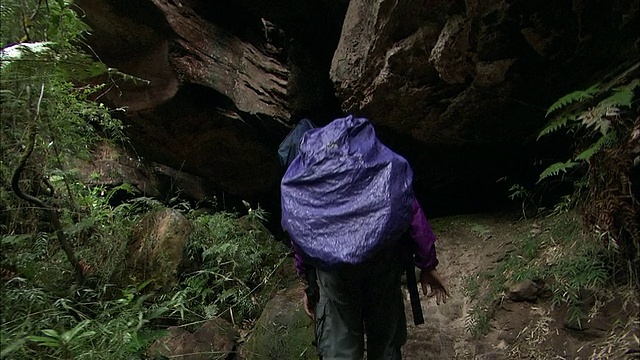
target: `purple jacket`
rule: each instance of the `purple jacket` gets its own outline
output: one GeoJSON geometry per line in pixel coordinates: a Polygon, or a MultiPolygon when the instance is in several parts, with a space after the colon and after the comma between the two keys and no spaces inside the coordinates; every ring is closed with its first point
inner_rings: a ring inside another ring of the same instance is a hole
{"type": "MultiPolygon", "coordinates": [[[[410,234],[414,244],[410,250],[414,256],[414,261],[416,266],[421,269],[434,269],[438,264],[435,245],[436,237],[417,200],[418,199],[414,199],[413,204],[413,214],[410,227],[410,234]]],[[[306,267],[301,252],[293,242],[291,242],[293,248],[296,270],[299,276],[306,278],[306,267]]]]}

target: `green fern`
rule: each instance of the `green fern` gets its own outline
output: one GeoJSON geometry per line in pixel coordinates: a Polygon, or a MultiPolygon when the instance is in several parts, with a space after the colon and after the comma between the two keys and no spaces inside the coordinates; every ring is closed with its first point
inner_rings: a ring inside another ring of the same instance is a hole
{"type": "Polygon", "coordinates": [[[612,143],[616,139],[616,135],[615,131],[612,131],[603,136],[594,143],[588,148],[575,157],[575,160],[587,161],[604,146],[612,143]]]}
{"type": "Polygon", "coordinates": [[[577,119],[578,115],[574,113],[571,113],[565,116],[561,116],[555,120],[549,123],[539,134],[537,139],[539,140],[541,137],[547,135],[556,131],[568,125],[570,121],[574,121],[577,119]]]}
{"type": "Polygon", "coordinates": [[[573,158],[566,161],[553,164],[545,169],[541,174],[538,182],[548,177],[555,176],[582,163],[588,162],[590,158],[603,148],[609,146],[617,140],[617,134],[612,128],[620,115],[620,107],[629,107],[633,101],[635,95],[634,91],[640,84],[640,79],[633,79],[626,85],[613,89],[609,88],[601,89],[595,85],[585,90],[572,92],[558,100],[549,108],[547,115],[572,103],[589,99],[600,93],[604,94],[611,92],[610,96],[606,97],[595,106],[588,108],[586,102],[579,108],[564,114],[559,114],[554,120],[549,122],[539,134],[538,139],[568,126],[571,130],[592,130],[586,135],[591,137],[598,133],[602,135],[585,150],[573,158]]]}
{"type": "Polygon", "coordinates": [[[546,114],[545,117],[549,115],[549,114],[570,104],[577,101],[583,101],[587,99],[591,98],[601,90],[597,86],[593,86],[585,90],[575,91],[571,93],[564,96],[551,105],[546,114]]]}
{"type": "Polygon", "coordinates": [[[614,93],[610,96],[599,103],[598,107],[608,108],[611,107],[627,107],[631,105],[634,95],[634,91],[636,87],[640,86],[640,79],[634,79],[628,84],[624,86],[614,89],[614,93]]]}
{"type": "Polygon", "coordinates": [[[565,162],[560,162],[553,164],[548,167],[542,172],[538,181],[539,182],[544,179],[551,176],[555,176],[562,172],[566,173],[568,169],[575,167],[579,163],[569,160],[565,162]]]}

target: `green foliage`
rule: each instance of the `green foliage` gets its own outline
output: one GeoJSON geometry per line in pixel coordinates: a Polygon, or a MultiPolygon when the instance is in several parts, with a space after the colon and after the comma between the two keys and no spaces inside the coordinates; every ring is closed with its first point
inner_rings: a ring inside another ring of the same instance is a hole
{"type": "Polygon", "coordinates": [[[490,322],[492,318],[494,313],[493,309],[485,307],[475,306],[471,308],[471,309],[468,315],[465,319],[465,329],[475,337],[478,337],[484,334],[489,330],[490,326],[490,322]]]}
{"type": "MultiPolygon", "coordinates": [[[[0,74],[0,139],[0,214],[1,218],[0,267],[11,270],[13,278],[1,287],[0,357],[10,359],[48,358],[53,359],[116,359],[139,358],[150,342],[162,335],[161,327],[186,319],[197,320],[222,315],[238,319],[255,315],[274,283],[272,276],[286,256],[287,249],[253,227],[245,228],[233,214],[221,213],[193,219],[195,229],[186,252],[194,265],[177,288],[162,294],[153,293],[144,283],[134,287],[117,288],[128,281],[126,269],[131,230],[143,214],[162,205],[156,200],[144,197],[113,207],[109,204],[114,194],[133,191],[128,183],[110,189],[99,185],[100,176],[96,174],[88,181],[78,168],[79,159],[88,160],[99,142],[124,140],[122,123],[110,117],[109,109],[92,99],[99,98],[106,86],[90,84],[97,74],[117,75],[125,80],[144,81],[107,68],[84,51],[84,37],[89,29],[78,17],[71,1],[7,0],[0,4],[1,35],[0,74]],[[26,129],[35,129],[34,150],[19,181],[19,188],[55,209],[65,235],[85,268],[87,282],[79,287],[72,286],[73,271],[60,248],[51,224],[41,211],[13,196],[10,183],[25,148],[31,143],[26,129]]],[[[260,208],[249,211],[249,223],[264,220],[266,215],[260,208]]],[[[175,199],[176,207],[188,212],[189,207],[175,199]]]]}
{"type": "Polygon", "coordinates": [[[72,8],[73,4],[67,1],[3,1],[1,7],[2,25],[2,55],[0,59],[0,103],[2,107],[0,133],[2,158],[0,162],[0,185],[3,189],[1,197],[5,213],[11,217],[7,223],[6,232],[10,234],[33,233],[39,228],[40,209],[34,209],[11,197],[9,184],[26,144],[26,128],[36,128],[35,151],[27,161],[27,168],[20,180],[19,187],[25,192],[40,198],[46,197],[49,204],[69,212],[75,212],[76,194],[70,190],[80,187],[71,161],[77,158],[88,159],[91,150],[103,131],[115,140],[122,137],[122,126],[119,121],[112,119],[106,107],[90,100],[90,96],[100,89],[101,85],[93,86],[84,84],[89,78],[108,70],[103,64],[94,60],[79,47],[88,28],[76,15],[72,8]],[[47,44],[43,51],[30,51],[25,40],[31,44],[47,44]],[[50,183],[46,185],[42,183],[42,179],[49,179],[50,183]]]}
{"type": "Polygon", "coordinates": [[[632,103],[634,96],[634,91],[640,84],[640,79],[632,79],[628,84],[614,89],[614,91],[612,95],[602,101],[599,105],[599,107],[607,107],[612,108],[617,107],[628,106],[632,103]]]}
{"type": "Polygon", "coordinates": [[[513,200],[516,199],[521,198],[525,198],[530,196],[530,192],[523,186],[520,184],[514,184],[510,187],[509,192],[509,198],[513,200]]]}
{"type": "Polygon", "coordinates": [[[4,47],[11,44],[29,41],[39,41],[43,40],[56,41],[68,44],[82,39],[83,34],[89,30],[88,26],[79,20],[72,8],[71,1],[58,0],[54,1],[24,0],[3,0],[0,6],[0,19],[3,25],[0,46],[4,47]]]}
{"type": "MultiPolygon", "coordinates": [[[[508,190],[508,197],[512,200],[517,200],[521,202],[521,209],[523,220],[534,216],[544,209],[540,202],[538,198],[539,194],[536,194],[536,191],[529,189],[522,185],[515,182],[508,190]]],[[[504,181],[508,180],[505,176],[498,181],[504,181]]]]}
{"type": "MultiPolygon", "coordinates": [[[[573,155],[570,159],[554,163],[546,168],[540,175],[538,183],[558,175],[571,172],[571,176],[563,179],[573,182],[574,188],[570,201],[563,200],[563,204],[557,204],[556,209],[566,208],[566,204],[573,206],[580,206],[584,223],[589,231],[606,234],[602,241],[617,249],[619,257],[625,260],[625,267],[640,269],[640,213],[637,203],[638,199],[633,190],[633,169],[638,161],[637,145],[639,124],[637,95],[640,91],[640,81],[637,77],[639,65],[635,63],[606,82],[603,82],[584,91],[575,92],[564,97],[550,107],[547,115],[554,115],[550,122],[540,133],[539,138],[555,132],[564,127],[567,134],[574,134],[573,155]]],[[[640,270],[629,276],[635,279],[636,286],[640,287],[640,270]]]]}
{"type": "Polygon", "coordinates": [[[60,348],[65,355],[75,354],[82,345],[82,338],[89,337],[96,335],[96,331],[82,331],[90,322],[90,320],[83,320],[76,325],[71,329],[59,333],[53,329],[42,329],[43,336],[28,336],[27,339],[38,344],[38,345],[53,348],[60,348]]]}
{"type": "MultiPolygon", "coordinates": [[[[174,299],[181,304],[181,316],[183,316],[186,308],[194,309],[195,315],[201,318],[210,318],[227,312],[230,317],[241,318],[255,316],[263,302],[260,298],[262,290],[273,281],[271,278],[274,272],[285,259],[288,250],[262,231],[243,228],[237,218],[231,214],[222,212],[209,215],[203,215],[193,220],[194,228],[186,248],[186,253],[192,261],[199,265],[197,270],[188,274],[174,299]]],[[[254,210],[254,216],[262,217],[266,214],[260,210],[254,210]]],[[[247,221],[258,221],[249,216],[247,221]]]]}
{"type": "Polygon", "coordinates": [[[2,229],[0,266],[13,272],[12,278],[1,289],[0,357],[14,359],[48,358],[55,359],[124,359],[140,353],[159,334],[150,323],[170,309],[167,304],[152,304],[135,289],[125,289],[120,298],[110,282],[122,276],[131,225],[144,207],[134,203],[112,208],[108,202],[115,191],[129,190],[127,185],[112,189],[86,186],[75,167],[76,159],[88,159],[95,144],[106,136],[116,140],[122,139],[122,124],[111,117],[106,107],[91,100],[104,86],[87,84],[91,78],[111,70],[82,51],[83,38],[89,29],[77,16],[71,1],[6,0],[0,4],[1,35],[0,75],[0,154],[0,196],[2,229]],[[51,225],[38,209],[17,199],[12,193],[10,183],[20,157],[27,146],[25,129],[35,129],[35,148],[19,181],[20,189],[57,208],[64,232],[69,237],[80,258],[87,264],[89,283],[70,292],[73,272],[58,245],[51,225]]]}
{"type": "Polygon", "coordinates": [[[551,165],[542,172],[539,179],[541,181],[549,177],[558,175],[581,164],[586,164],[596,154],[604,148],[611,148],[617,143],[618,137],[615,129],[619,124],[614,123],[619,119],[620,107],[630,107],[634,98],[634,91],[640,83],[639,79],[632,79],[625,85],[613,88],[606,86],[593,86],[587,89],[573,92],[563,97],[550,106],[546,115],[557,114],[540,133],[538,139],[556,132],[562,128],[569,127],[568,131],[583,134],[580,139],[583,149],[575,157],[564,162],[558,162],[551,165]],[[602,99],[596,104],[592,105],[593,99],[602,99]]]}
{"type": "Polygon", "coordinates": [[[59,359],[125,359],[143,352],[152,341],[162,336],[165,332],[153,328],[150,323],[169,311],[168,304],[149,304],[136,288],[130,288],[123,291],[120,297],[113,300],[104,300],[104,293],[86,289],[79,290],[74,298],[58,297],[41,288],[31,286],[23,279],[15,278],[6,284],[1,300],[3,309],[0,342],[0,357],[11,359],[44,358],[59,359]]]}
{"type": "Polygon", "coordinates": [[[468,275],[463,278],[463,289],[464,295],[473,300],[477,295],[479,292],[480,287],[479,282],[478,275],[476,274],[474,275],[468,275]]]}
{"type": "MultiPolygon", "coordinates": [[[[128,187],[125,185],[108,190],[101,187],[90,188],[74,180],[70,185],[75,201],[75,206],[72,211],[68,208],[61,209],[61,216],[66,226],[65,231],[73,240],[73,244],[77,249],[77,255],[91,266],[92,281],[104,284],[120,279],[123,274],[131,228],[144,209],[137,205],[140,202],[126,203],[113,208],[109,204],[112,195],[117,191],[128,187]],[[72,221],[72,217],[79,218],[77,222],[72,221]]],[[[3,236],[0,246],[3,255],[0,266],[14,267],[19,274],[36,286],[54,289],[69,281],[69,265],[63,261],[63,255],[56,242],[48,232],[38,231],[33,234],[11,234],[3,236]]],[[[15,228],[19,225],[8,224],[15,228]]]]}
{"type": "Polygon", "coordinates": [[[601,137],[594,143],[590,147],[583,151],[574,158],[580,161],[588,162],[591,157],[604,147],[611,144],[615,142],[616,138],[616,133],[613,131],[606,134],[601,137]]]}
{"type": "Polygon", "coordinates": [[[553,164],[545,169],[540,175],[539,181],[551,176],[556,176],[562,172],[565,173],[570,169],[579,164],[573,161],[569,160],[565,162],[560,162],[553,164]]]}
{"type": "Polygon", "coordinates": [[[561,116],[550,122],[539,134],[538,139],[539,139],[543,136],[553,133],[562,128],[567,126],[571,122],[577,119],[577,115],[572,113],[564,116],[561,116]]]}
{"type": "Polygon", "coordinates": [[[578,90],[564,96],[551,105],[547,111],[546,116],[553,112],[565,107],[570,104],[579,101],[583,101],[591,98],[600,91],[597,86],[593,86],[585,90],[578,90]]]}

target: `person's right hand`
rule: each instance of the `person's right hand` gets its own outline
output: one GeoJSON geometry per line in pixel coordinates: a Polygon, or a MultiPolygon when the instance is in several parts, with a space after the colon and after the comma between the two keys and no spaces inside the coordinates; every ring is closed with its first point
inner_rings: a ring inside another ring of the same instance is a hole
{"type": "Polygon", "coordinates": [[[441,278],[436,269],[429,270],[422,270],[420,276],[420,280],[422,287],[423,292],[426,296],[428,293],[428,289],[427,284],[431,289],[431,293],[427,296],[436,298],[436,304],[439,305],[442,303],[446,303],[447,298],[449,294],[441,278]]]}

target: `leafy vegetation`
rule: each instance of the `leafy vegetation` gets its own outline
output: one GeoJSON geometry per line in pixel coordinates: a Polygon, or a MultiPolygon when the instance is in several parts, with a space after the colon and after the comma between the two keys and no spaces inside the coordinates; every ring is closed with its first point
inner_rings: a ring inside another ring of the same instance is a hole
{"type": "MultiPolygon", "coordinates": [[[[287,257],[287,249],[283,246],[274,246],[270,238],[265,238],[265,233],[254,230],[245,230],[231,214],[222,212],[201,216],[193,220],[194,228],[186,248],[186,252],[190,259],[201,264],[198,270],[187,274],[181,290],[175,295],[182,298],[182,303],[196,310],[201,318],[209,318],[219,315],[222,311],[227,312],[231,319],[236,318],[240,319],[257,317],[261,305],[267,299],[258,299],[265,294],[257,291],[270,284],[274,272],[287,257]]],[[[246,220],[250,222],[256,222],[260,219],[250,215],[246,220]]]]}
{"type": "MultiPolygon", "coordinates": [[[[31,253],[28,248],[44,248],[37,242],[29,243],[28,239],[3,246],[3,253],[9,254],[6,263],[19,264],[14,275],[2,287],[2,355],[11,358],[81,358],[98,359],[129,358],[141,355],[152,341],[165,334],[163,330],[168,324],[198,324],[209,319],[220,316],[239,322],[257,316],[262,306],[279,284],[274,274],[287,256],[285,247],[275,242],[263,232],[245,229],[235,215],[223,212],[192,218],[194,229],[186,251],[191,261],[188,266],[194,271],[184,273],[180,282],[173,288],[166,291],[152,291],[152,279],[140,284],[124,285],[116,279],[127,278],[127,243],[112,235],[104,234],[79,247],[79,253],[91,266],[89,283],[70,292],[64,290],[69,280],[69,270],[64,271],[65,264],[56,253],[56,246],[48,245],[38,253],[31,253]]],[[[124,232],[133,227],[135,222],[125,225],[123,218],[139,218],[135,213],[139,207],[135,202],[121,205],[113,209],[111,220],[119,221],[120,230],[124,232]]]]}
{"type": "MultiPolygon", "coordinates": [[[[85,52],[84,37],[90,29],[77,17],[72,1],[21,0],[1,2],[0,13],[2,23],[0,65],[1,142],[0,183],[0,245],[1,295],[0,357],[8,359],[129,359],[142,357],[151,342],[163,335],[168,325],[185,326],[218,316],[238,319],[256,315],[269,290],[278,284],[270,279],[286,255],[286,249],[263,231],[243,227],[237,215],[224,212],[196,217],[189,206],[180,203],[179,209],[194,225],[185,254],[190,260],[173,288],[157,289],[153,279],[139,283],[129,269],[130,247],[134,229],[139,229],[146,214],[165,208],[165,204],[151,198],[139,198],[113,206],[115,193],[133,193],[134,189],[128,184],[112,187],[100,186],[101,174],[91,174],[90,179],[78,169],[79,160],[89,161],[97,146],[105,142],[126,142],[123,125],[111,116],[109,109],[97,101],[105,86],[92,84],[97,75],[119,76],[129,80],[139,80],[108,68],[85,52]]],[[[249,214],[249,222],[254,223],[264,220],[265,213],[258,209],[249,214]]]]}
{"type": "Polygon", "coordinates": [[[628,84],[614,88],[609,91],[601,90],[595,86],[583,91],[577,91],[560,99],[549,108],[547,115],[557,112],[570,104],[581,104],[585,101],[594,99],[594,96],[601,94],[609,95],[595,105],[585,110],[584,107],[574,107],[578,110],[570,110],[560,114],[540,132],[539,137],[551,134],[565,127],[569,127],[568,131],[573,132],[587,131],[587,145],[571,160],[550,165],[540,176],[540,181],[550,176],[555,176],[579,164],[579,162],[588,163],[591,157],[605,148],[616,146],[619,128],[625,126],[624,120],[620,120],[620,108],[630,108],[634,95],[634,91],[640,84],[640,79],[633,79],[628,84]],[[596,141],[591,140],[594,136],[596,141]]]}
{"type": "MultiPolygon", "coordinates": [[[[640,81],[637,77],[638,63],[615,78],[584,90],[572,92],[551,105],[547,113],[551,118],[548,124],[539,134],[539,138],[548,137],[563,130],[574,136],[574,155],[569,159],[554,163],[541,172],[538,183],[542,186],[553,177],[562,176],[563,180],[573,182],[574,193],[563,195],[553,210],[545,212],[549,218],[543,218],[538,214],[537,222],[544,223],[547,230],[524,235],[514,240],[513,248],[495,269],[485,273],[471,274],[464,279],[464,292],[475,303],[467,319],[467,329],[476,336],[486,333],[497,308],[507,295],[508,286],[527,280],[537,281],[545,284],[549,302],[555,308],[566,308],[568,313],[567,323],[576,328],[582,328],[582,321],[596,315],[601,301],[596,301],[591,309],[585,308],[586,295],[603,299],[612,285],[629,284],[640,289],[638,266],[640,262],[640,213],[638,200],[633,193],[631,169],[640,162],[640,121],[637,97],[640,81]],[[582,222],[574,214],[581,214],[582,222]]],[[[510,190],[510,198],[523,200],[523,214],[527,219],[525,205],[533,200],[532,193],[516,183],[510,190]]]]}
{"type": "MultiPolygon", "coordinates": [[[[541,132],[539,137],[547,136],[564,128],[567,132],[575,135],[575,155],[569,160],[552,164],[541,173],[539,181],[575,170],[581,174],[574,180],[575,190],[572,203],[581,205],[586,228],[598,233],[605,245],[615,248],[631,269],[638,269],[640,264],[640,208],[638,200],[634,194],[631,169],[640,162],[640,131],[638,93],[640,89],[640,79],[636,78],[639,64],[635,64],[612,80],[593,86],[586,90],[574,92],[560,99],[549,108],[547,115],[556,115],[541,132]]],[[[640,270],[631,273],[636,284],[640,289],[640,270]]]]}
{"type": "Polygon", "coordinates": [[[60,297],[45,289],[33,286],[24,278],[15,277],[4,285],[2,297],[2,349],[0,357],[10,359],[32,359],[39,358],[62,359],[76,358],[81,359],[101,359],[128,358],[145,350],[150,342],[164,334],[163,330],[149,326],[150,322],[169,310],[165,305],[149,305],[134,287],[122,290],[120,297],[105,301],[106,288],[94,290],[87,288],[80,289],[71,297],[60,297]]]}

